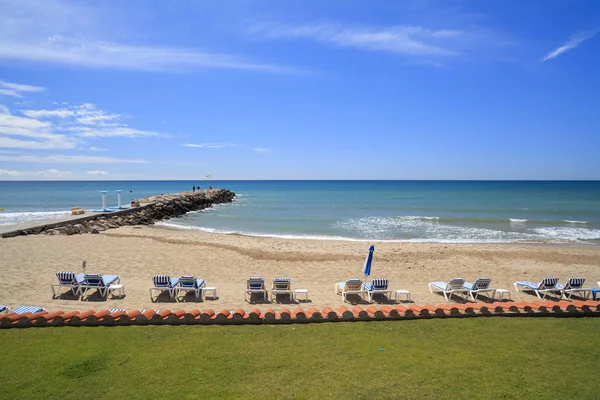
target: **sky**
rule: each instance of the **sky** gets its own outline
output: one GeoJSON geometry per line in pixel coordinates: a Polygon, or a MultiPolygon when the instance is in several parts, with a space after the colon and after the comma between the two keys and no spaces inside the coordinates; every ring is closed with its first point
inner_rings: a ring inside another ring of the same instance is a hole
{"type": "Polygon", "coordinates": [[[274,0],[200,1],[185,0],[121,1],[0,0],[0,180],[109,180],[200,179],[209,174],[213,180],[250,179],[600,179],[600,4],[597,0],[371,1],[274,0]]]}

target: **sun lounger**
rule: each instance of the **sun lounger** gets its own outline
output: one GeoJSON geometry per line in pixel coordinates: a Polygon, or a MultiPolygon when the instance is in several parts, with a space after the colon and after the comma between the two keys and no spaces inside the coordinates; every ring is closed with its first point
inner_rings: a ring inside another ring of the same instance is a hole
{"type": "Polygon", "coordinates": [[[179,279],[178,287],[177,285],[176,290],[177,293],[176,298],[179,298],[181,292],[185,292],[184,296],[190,291],[194,292],[196,298],[200,297],[202,289],[205,285],[205,281],[203,279],[199,279],[194,276],[186,275],[182,275],[179,279]]]}
{"type": "Polygon", "coordinates": [[[152,279],[154,287],[150,288],[150,293],[151,301],[154,302],[153,292],[158,291],[157,299],[161,292],[168,291],[170,299],[175,297],[175,289],[179,282],[179,278],[172,278],[168,275],[153,275],[152,279]]]}
{"type": "Polygon", "coordinates": [[[593,288],[582,288],[586,278],[578,277],[572,277],[568,279],[566,284],[556,284],[556,288],[560,289],[562,297],[566,299],[570,299],[572,297],[573,293],[577,293],[580,297],[586,298],[585,299],[589,298],[593,288]]]}
{"type": "Polygon", "coordinates": [[[284,294],[288,295],[291,302],[293,298],[293,293],[291,289],[291,283],[290,278],[275,278],[273,280],[271,289],[272,297],[275,298],[279,294],[284,294]]]}
{"type": "Polygon", "coordinates": [[[83,299],[88,290],[97,290],[101,297],[107,298],[108,293],[108,289],[111,284],[116,283],[120,283],[120,277],[117,275],[113,275],[105,274],[107,275],[93,273],[95,274],[84,274],[84,280],[80,286],[81,299],[83,299]]]}
{"type": "Polygon", "coordinates": [[[448,302],[450,297],[454,294],[464,294],[466,299],[468,295],[468,289],[464,288],[465,282],[463,278],[453,278],[446,282],[429,282],[429,289],[432,294],[441,292],[444,296],[448,302]]]}
{"type": "Polygon", "coordinates": [[[256,293],[263,294],[266,301],[267,297],[267,292],[264,281],[264,278],[260,277],[250,277],[247,281],[246,291],[245,292],[245,301],[246,299],[246,295],[252,296],[252,294],[256,293]]]}
{"type": "Polygon", "coordinates": [[[471,297],[474,302],[478,295],[482,293],[492,292],[491,298],[493,299],[495,297],[496,289],[490,288],[491,278],[484,278],[478,277],[473,284],[466,282],[464,283],[463,288],[467,289],[468,293],[471,297]]]}
{"type": "Polygon", "coordinates": [[[370,301],[372,301],[373,295],[378,294],[384,294],[391,297],[391,291],[388,287],[388,279],[384,278],[377,278],[369,282],[363,282],[363,286],[370,301]]]}
{"type": "Polygon", "coordinates": [[[363,286],[363,282],[359,279],[348,279],[348,280],[336,283],[335,286],[335,294],[341,294],[343,298],[343,301],[346,301],[347,294],[356,294],[360,296],[364,300],[365,291],[363,286]]]}
{"type": "Polygon", "coordinates": [[[535,292],[536,295],[541,299],[545,298],[548,293],[553,292],[562,294],[560,289],[556,287],[559,279],[556,277],[547,277],[538,283],[527,281],[518,281],[513,283],[517,292],[526,290],[535,292]]]}
{"type": "Polygon", "coordinates": [[[37,306],[22,306],[10,311],[13,313],[18,314],[22,314],[29,313],[34,314],[45,310],[44,308],[37,306]]]}
{"type": "Polygon", "coordinates": [[[53,298],[56,298],[61,288],[68,288],[72,291],[75,296],[79,296],[81,287],[84,281],[84,273],[75,274],[74,272],[57,272],[56,275],[59,283],[51,285],[51,287],[53,294],[53,298]]]}

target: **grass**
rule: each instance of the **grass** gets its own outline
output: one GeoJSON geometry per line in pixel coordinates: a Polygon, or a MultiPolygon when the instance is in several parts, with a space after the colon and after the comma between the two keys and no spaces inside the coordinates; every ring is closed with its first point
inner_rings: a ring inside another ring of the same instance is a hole
{"type": "Polygon", "coordinates": [[[597,399],[600,394],[600,384],[597,378],[600,356],[600,318],[476,318],[458,319],[269,326],[173,326],[18,329],[0,331],[0,382],[0,398],[17,399],[61,398],[65,399],[174,398],[182,399],[209,398],[439,398],[560,398],[597,399]]]}

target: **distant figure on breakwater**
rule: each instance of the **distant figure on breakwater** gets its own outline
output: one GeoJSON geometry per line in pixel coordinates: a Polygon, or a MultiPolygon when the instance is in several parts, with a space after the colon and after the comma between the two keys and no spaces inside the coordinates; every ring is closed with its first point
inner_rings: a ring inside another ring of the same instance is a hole
{"type": "Polygon", "coordinates": [[[197,187],[193,186],[193,192],[195,192],[196,188],[197,187]]]}

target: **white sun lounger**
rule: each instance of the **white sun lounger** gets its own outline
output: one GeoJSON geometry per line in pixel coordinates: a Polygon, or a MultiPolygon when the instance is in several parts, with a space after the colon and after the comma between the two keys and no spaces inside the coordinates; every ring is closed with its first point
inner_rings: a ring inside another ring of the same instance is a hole
{"type": "Polygon", "coordinates": [[[335,294],[341,294],[343,298],[343,301],[346,301],[346,296],[349,294],[356,294],[360,296],[364,300],[365,291],[363,286],[363,282],[359,279],[348,279],[348,280],[336,283],[335,286],[335,294]]]}
{"type": "Polygon", "coordinates": [[[272,301],[279,294],[285,295],[289,295],[290,303],[293,299],[293,293],[291,289],[291,282],[290,278],[274,278],[271,287],[272,301]]]}
{"type": "Polygon", "coordinates": [[[68,288],[72,291],[75,296],[79,296],[81,291],[81,286],[84,282],[84,273],[75,274],[74,272],[57,272],[56,275],[59,283],[51,285],[51,287],[53,294],[53,299],[57,296],[61,288],[68,288]]]}
{"type": "Polygon", "coordinates": [[[251,296],[256,293],[263,294],[265,301],[267,298],[267,292],[264,281],[264,278],[260,277],[250,277],[247,281],[247,283],[244,298],[245,296],[245,301],[251,300],[251,296]],[[246,299],[246,295],[250,296],[249,300],[246,299]]]}
{"type": "Polygon", "coordinates": [[[532,291],[541,299],[545,298],[547,294],[553,292],[562,294],[561,290],[556,287],[559,279],[556,277],[547,277],[538,283],[527,281],[520,281],[514,282],[515,289],[519,292],[527,290],[532,291]]]}
{"type": "Polygon", "coordinates": [[[388,287],[388,279],[384,278],[377,278],[369,282],[363,282],[363,286],[368,297],[369,301],[372,301],[374,294],[383,294],[391,297],[391,291],[388,287]]]}
{"type": "Polygon", "coordinates": [[[566,284],[556,284],[556,288],[560,289],[562,297],[566,299],[570,299],[572,297],[573,293],[577,293],[577,295],[586,299],[590,297],[592,290],[591,288],[584,288],[583,285],[585,282],[585,278],[579,277],[572,277],[568,279],[566,284]]]}
{"type": "Polygon", "coordinates": [[[490,288],[491,278],[484,278],[478,277],[473,284],[466,282],[464,283],[463,288],[467,289],[469,294],[473,301],[475,301],[478,295],[482,293],[492,292],[491,298],[495,298],[496,289],[490,288]]]}
{"type": "Polygon", "coordinates": [[[169,291],[169,298],[175,298],[175,289],[179,282],[179,278],[172,278],[168,275],[153,275],[152,279],[154,287],[150,288],[150,297],[152,302],[154,302],[162,292],[169,291]],[[154,292],[158,292],[156,299],[153,296],[154,292]]]}
{"type": "Polygon", "coordinates": [[[85,273],[84,276],[84,280],[80,286],[80,292],[82,301],[83,300],[88,290],[97,290],[101,297],[107,297],[108,293],[109,286],[114,283],[119,284],[120,282],[120,277],[117,275],[101,274],[97,274],[85,273]]]}
{"type": "Polygon", "coordinates": [[[454,294],[464,294],[466,299],[468,295],[468,289],[464,288],[465,280],[462,278],[453,278],[446,282],[429,282],[429,289],[432,294],[442,292],[448,302],[450,297],[454,294]]]}
{"type": "Polygon", "coordinates": [[[196,298],[200,297],[202,289],[205,285],[205,281],[203,279],[199,279],[194,276],[184,275],[179,278],[179,282],[176,288],[177,295],[175,297],[179,298],[182,291],[186,293],[190,291],[194,292],[196,298]]]}

